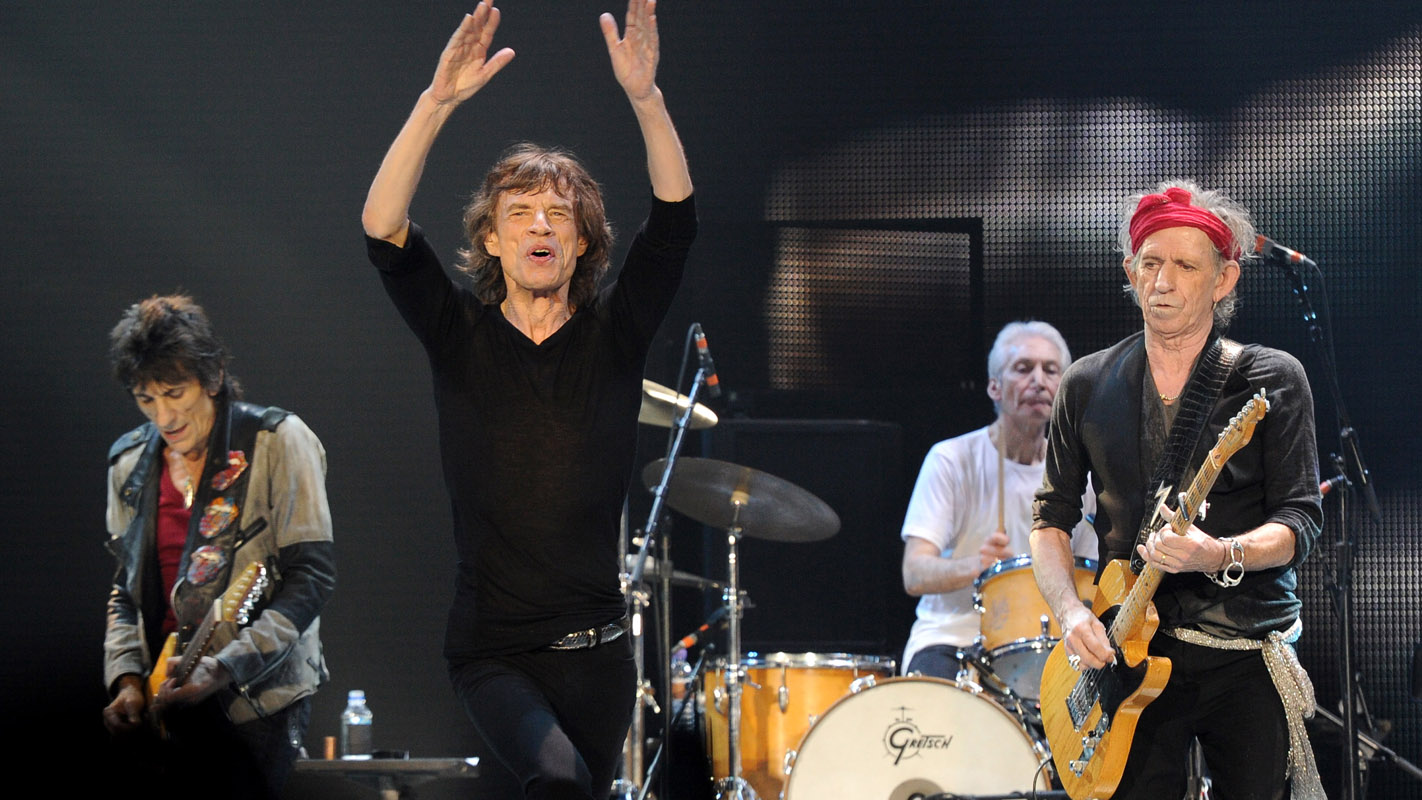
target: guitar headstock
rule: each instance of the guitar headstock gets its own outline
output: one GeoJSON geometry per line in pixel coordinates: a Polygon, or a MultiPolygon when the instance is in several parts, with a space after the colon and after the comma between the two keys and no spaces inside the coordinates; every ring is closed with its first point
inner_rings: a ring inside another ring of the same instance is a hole
{"type": "Polygon", "coordinates": [[[1221,433],[1217,443],[1210,453],[1211,460],[1221,464],[1250,442],[1256,426],[1269,410],[1269,403],[1266,397],[1266,390],[1262,387],[1240,410],[1221,433]]]}
{"type": "Polygon", "coordinates": [[[228,588],[221,598],[221,609],[219,621],[247,624],[251,613],[265,588],[269,579],[265,565],[260,562],[253,562],[247,566],[228,588]]]}

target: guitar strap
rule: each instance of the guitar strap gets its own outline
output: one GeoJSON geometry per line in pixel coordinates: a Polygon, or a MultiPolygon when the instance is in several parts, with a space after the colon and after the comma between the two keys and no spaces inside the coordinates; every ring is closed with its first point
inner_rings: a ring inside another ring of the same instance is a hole
{"type": "MultiPolygon", "coordinates": [[[[1157,461],[1148,487],[1141,524],[1136,541],[1137,545],[1143,545],[1156,527],[1156,507],[1176,487],[1181,485],[1192,454],[1196,449],[1207,422],[1219,399],[1242,346],[1237,342],[1218,335],[1206,349],[1180,400],[1180,408],[1170,429],[1166,443],[1157,461]]],[[[1138,574],[1144,569],[1144,561],[1136,549],[1131,550],[1131,570],[1138,574]]]]}
{"type": "Polygon", "coordinates": [[[240,520],[248,488],[250,460],[254,458],[257,433],[262,430],[273,430],[289,413],[279,408],[264,408],[233,400],[215,422],[208,463],[196,492],[187,545],[179,565],[179,576],[172,593],[173,610],[180,626],[197,624],[228,585],[235,553],[248,537],[263,528],[256,520],[240,520]]]}

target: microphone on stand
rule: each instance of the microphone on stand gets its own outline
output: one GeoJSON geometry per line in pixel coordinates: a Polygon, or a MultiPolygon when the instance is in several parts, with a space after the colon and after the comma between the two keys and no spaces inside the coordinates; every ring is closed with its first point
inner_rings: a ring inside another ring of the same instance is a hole
{"type": "Polygon", "coordinates": [[[695,645],[703,634],[722,621],[728,612],[727,606],[722,606],[712,613],[705,623],[691,633],[675,643],[672,650],[685,650],[695,645]]]}
{"type": "Polygon", "coordinates": [[[721,390],[714,362],[710,354],[709,348],[706,337],[700,323],[693,323],[692,328],[700,365],[703,369],[705,374],[705,387],[710,398],[720,397],[721,390]]]}
{"type": "Polygon", "coordinates": [[[1317,264],[1311,259],[1299,252],[1283,246],[1263,235],[1257,235],[1254,251],[1266,260],[1276,263],[1290,271],[1294,271],[1297,264],[1317,270],[1317,264]]]}
{"type": "Polygon", "coordinates": [[[1348,480],[1346,476],[1342,474],[1338,474],[1324,481],[1319,484],[1320,495],[1325,496],[1334,489],[1347,484],[1348,480]]]}

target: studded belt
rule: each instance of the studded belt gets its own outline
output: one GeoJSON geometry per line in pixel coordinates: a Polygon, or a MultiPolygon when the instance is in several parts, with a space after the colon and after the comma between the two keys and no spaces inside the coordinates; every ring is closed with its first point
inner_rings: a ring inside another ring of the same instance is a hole
{"type": "Polygon", "coordinates": [[[545,649],[556,650],[573,650],[591,648],[616,639],[623,635],[629,626],[629,620],[626,616],[614,622],[590,629],[570,633],[547,645],[545,649]]]}

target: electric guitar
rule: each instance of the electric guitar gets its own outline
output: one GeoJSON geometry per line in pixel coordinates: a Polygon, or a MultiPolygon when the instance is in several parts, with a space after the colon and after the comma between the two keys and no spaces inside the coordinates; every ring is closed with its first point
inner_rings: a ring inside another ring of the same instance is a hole
{"type": "MultiPolygon", "coordinates": [[[[269,581],[264,563],[254,561],[244,569],[221,596],[216,599],[183,650],[181,661],[171,673],[167,667],[168,660],[178,654],[178,632],[170,633],[145,683],[145,707],[151,711],[160,686],[167,678],[172,678],[175,687],[187,682],[202,656],[209,651],[218,623],[230,622],[245,626],[249,621],[251,612],[269,581]]],[[[155,726],[161,731],[161,722],[151,719],[155,726]]]]}
{"type": "MultiPolygon", "coordinates": [[[[1129,559],[1112,560],[1103,571],[1092,608],[1098,610],[1116,653],[1116,662],[1099,669],[1088,668],[1078,672],[1069,665],[1063,639],[1054,646],[1042,671],[1040,708],[1043,725],[1063,787],[1073,800],[1107,800],[1115,791],[1122,777],[1139,716],[1147,705],[1162,694],[1172,667],[1168,658],[1147,656],[1148,643],[1158,628],[1159,618],[1151,600],[1164,574],[1148,563],[1138,577],[1131,571],[1129,559]]],[[[1170,526],[1174,533],[1183,535],[1202,512],[1204,501],[1226,461],[1247,444],[1269,407],[1262,388],[1231,420],[1207,456],[1187,491],[1179,494],[1179,507],[1170,526]]],[[[1161,487],[1156,500],[1170,496],[1171,487],[1161,487]]],[[[1159,528],[1158,501],[1152,528],[1159,528]]]]}

